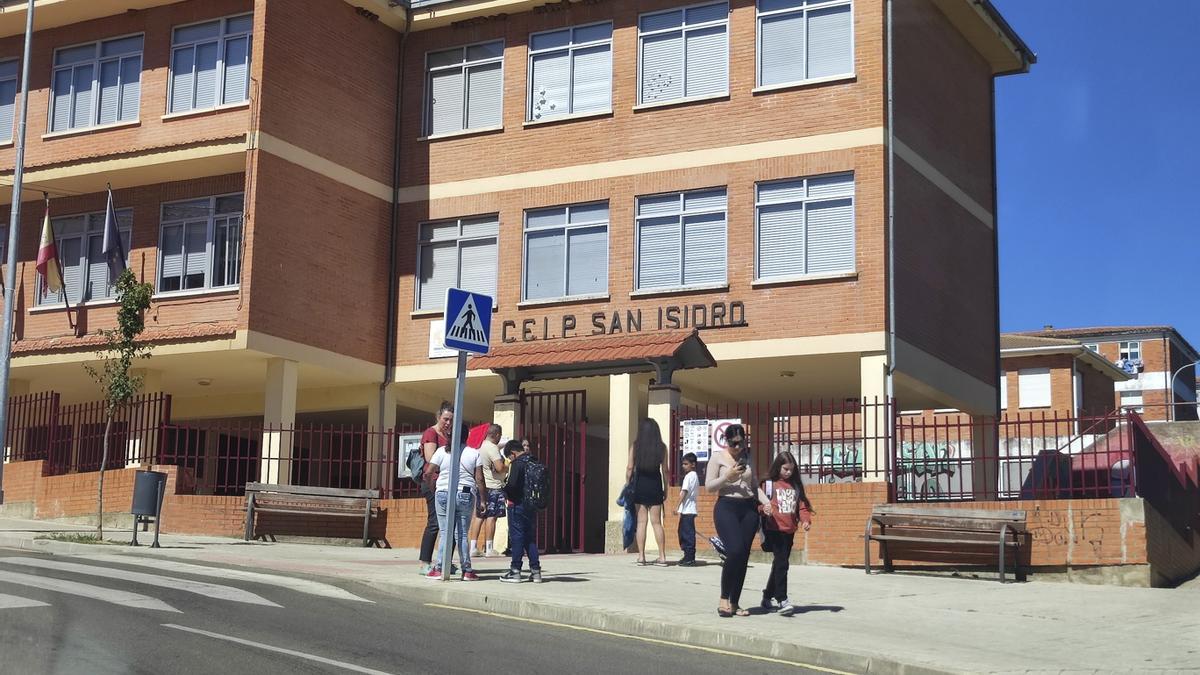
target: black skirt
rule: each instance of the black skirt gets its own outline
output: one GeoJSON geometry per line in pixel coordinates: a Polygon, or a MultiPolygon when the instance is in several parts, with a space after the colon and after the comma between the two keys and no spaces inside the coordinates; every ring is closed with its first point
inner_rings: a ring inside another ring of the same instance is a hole
{"type": "Polygon", "coordinates": [[[662,505],[665,500],[662,477],[660,469],[651,470],[635,470],[633,478],[633,502],[638,505],[649,506],[662,505]]]}

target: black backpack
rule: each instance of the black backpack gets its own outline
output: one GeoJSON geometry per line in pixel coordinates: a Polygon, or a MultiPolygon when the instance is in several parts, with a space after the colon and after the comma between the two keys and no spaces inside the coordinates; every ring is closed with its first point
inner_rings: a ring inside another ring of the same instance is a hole
{"type": "Polygon", "coordinates": [[[550,476],[545,464],[531,458],[525,467],[522,503],[530,505],[539,510],[545,509],[549,505],[551,494],[551,485],[550,476]]]}

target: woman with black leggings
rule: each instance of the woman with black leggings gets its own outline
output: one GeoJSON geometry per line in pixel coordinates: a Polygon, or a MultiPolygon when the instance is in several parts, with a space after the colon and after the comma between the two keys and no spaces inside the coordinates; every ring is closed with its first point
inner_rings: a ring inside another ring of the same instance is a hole
{"type": "Polygon", "coordinates": [[[766,497],[760,496],[753,470],[749,463],[745,431],[742,425],[734,424],[726,428],[725,438],[728,449],[714,453],[707,464],[705,489],[719,494],[714,510],[714,521],[717,532],[726,547],[726,558],[721,577],[721,591],[718,612],[720,617],[746,616],[750,613],[738,605],[744,582],[751,548],[759,522],[757,504],[766,497]]]}

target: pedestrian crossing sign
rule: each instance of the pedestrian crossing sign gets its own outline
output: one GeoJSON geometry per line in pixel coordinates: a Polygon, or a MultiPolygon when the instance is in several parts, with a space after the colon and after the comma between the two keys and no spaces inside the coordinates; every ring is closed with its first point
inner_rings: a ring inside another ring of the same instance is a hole
{"type": "Polygon", "coordinates": [[[490,333],[490,325],[493,303],[493,297],[450,287],[447,291],[444,314],[444,334],[443,343],[446,348],[484,354],[489,351],[490,333]]]}

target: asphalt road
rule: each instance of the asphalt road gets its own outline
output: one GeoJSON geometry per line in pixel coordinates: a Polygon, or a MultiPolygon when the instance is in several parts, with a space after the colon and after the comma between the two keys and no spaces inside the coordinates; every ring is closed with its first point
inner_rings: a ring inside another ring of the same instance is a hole
{"type": "Polygon", "coordinates": [[[819,672],[792,665],[576,630],[484,614],[432,607],[378,592],[359,584],[334,585],[324,580],[299,576],[261,575],[185,566],[162,569],[120,561],[43,555],[0,549],[0,674],[211,673],[458,673],[581,674],[646,673],[730,674],[819,672]]]}

